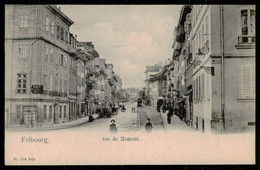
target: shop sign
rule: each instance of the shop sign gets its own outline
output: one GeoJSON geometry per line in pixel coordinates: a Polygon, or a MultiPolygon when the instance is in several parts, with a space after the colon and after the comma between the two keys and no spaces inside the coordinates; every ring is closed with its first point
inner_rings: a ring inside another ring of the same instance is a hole
{"type": "Polygon", "coordinates": [[[42,94],[43,92],[43,85],[32,85],[31,88],[31,92],[34,94],[42,94]]]}

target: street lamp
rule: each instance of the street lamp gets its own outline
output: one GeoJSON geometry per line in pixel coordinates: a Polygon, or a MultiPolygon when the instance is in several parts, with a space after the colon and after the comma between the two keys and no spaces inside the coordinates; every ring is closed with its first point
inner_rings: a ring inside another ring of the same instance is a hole
{"type": "MultiPolygon", "coordinates": [[[[206,72],[207,73],[212,75],[213,77],[214,75],[214,68],[212,65],[211,67],[207,66],[200,66],[200,69],[204,69],[206,72]]],[[[200,56],[202,55],[205,56],[205,53],[202,53],[201,49],[199,47],[198,49],[198,53],[195,54],[200,56]]],[[[197,61],[194,65],[195,68],[196,66],[201,64],[202,61],[197,61]]]]}

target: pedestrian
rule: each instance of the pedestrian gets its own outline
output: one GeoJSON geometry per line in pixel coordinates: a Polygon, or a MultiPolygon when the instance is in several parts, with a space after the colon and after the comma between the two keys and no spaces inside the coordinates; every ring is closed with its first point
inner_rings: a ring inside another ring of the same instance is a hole
{"type": "Polygon", "coordinates": [[[115,122],[115,121],[113,118],[111,121],[110,127],[109,125],[110,131],[112,133],[117,133],[117,128],[115,122]]]}
{"type": "Polygon", "coordinates": [[[173,115],[173,109],[174,108],[170,107],[167,114],[167,121],[169,125],[171,122],[171,118],[173,115]]]}
{"type": "Polygon", "coordinates": [[[147,118],[147,122],[145,126],[146,133],[151,133],[152,131],[153,127],[152,123],[151,123],[149,118],[147,118]]]}
{"type": "Polygon", "coordinates": [[[133,109],[134,113],[136,113],[135,108],[134,106],[133,109]]]}
{"type": "Polygon", "coordinates": [[[124,105],[123,104],[121,111],[124,111],[122,112],[126,111],[126,109],[124,105]]]}

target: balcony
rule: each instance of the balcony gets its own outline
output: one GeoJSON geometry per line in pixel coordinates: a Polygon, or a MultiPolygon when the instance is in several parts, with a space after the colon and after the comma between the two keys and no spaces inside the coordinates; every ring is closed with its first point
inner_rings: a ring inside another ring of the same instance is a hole
{"type": "Polygon", "coordinates": [[[76,96],[76,93],[70,92],[69,91],[69,95],[74,96],[76,96]]]}
{"type": "Polygon", "coordinates": [[[183,26],[179,25],[176,27],[176,42],[181,43],[183,43],[185,39],[185,32],[183,26]]]}
{"type": "Polygon", "coordinates": [[[239,36],[238,37],[238,44],[255,44],[255,36],[243,35],[239,36]]]}
{"type": "Polygon", "coordinates": [[[238,49],[255,49],[255,36],[245,35],[241,35],[239,36],[238,37],[238,44],[234,46],[238,49]]]}

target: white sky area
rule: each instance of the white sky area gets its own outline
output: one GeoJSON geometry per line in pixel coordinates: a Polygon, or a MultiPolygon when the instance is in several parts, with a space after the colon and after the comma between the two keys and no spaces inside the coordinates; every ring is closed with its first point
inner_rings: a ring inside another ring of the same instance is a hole
{"type": "Polygon", "coordinates": [[[139,88],[144,87],[144,74],[146,65],[152,65],[160,61],[165,62],[167,59],[172,57],[172,52],[173,32],[174,28],[177,24],[181,9],[181,5],[58,5],[65,14],[75,22],[70,28],[70,32],[77,35],[78,41],[92,41],[101,58],[106,59],[106,63],[112,63],[114,66],[114,70],[122,79],[124,88],[133,87],[139,88]]]}

